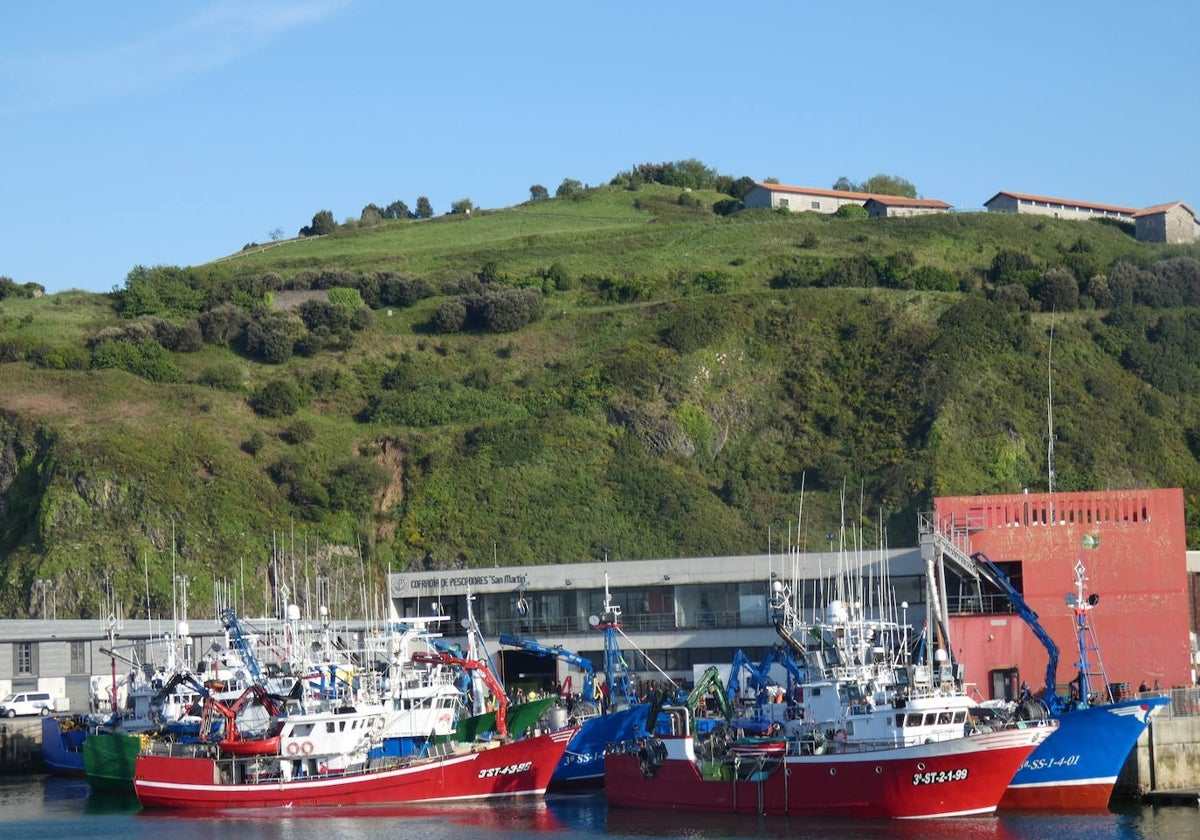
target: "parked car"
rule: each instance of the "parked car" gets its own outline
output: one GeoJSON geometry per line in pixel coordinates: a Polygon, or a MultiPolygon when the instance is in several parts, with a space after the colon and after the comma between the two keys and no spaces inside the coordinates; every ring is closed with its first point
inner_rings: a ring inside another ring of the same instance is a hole
{"type": "Polygon", "coordinates": [[[55,709],[54,698],[47,692],[23,692],[8,694],[0,703],[0,716],[11,718],[20,715],[30,715],[39,714],[43,716],[51,714],[55,709]]]}

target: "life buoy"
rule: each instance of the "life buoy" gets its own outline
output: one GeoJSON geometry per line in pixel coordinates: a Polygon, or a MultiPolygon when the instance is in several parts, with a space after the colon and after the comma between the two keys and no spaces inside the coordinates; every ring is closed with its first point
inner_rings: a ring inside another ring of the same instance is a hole
{"type": "Polygon", "coordinates": [[[286,749],[288,754],[294,756],[300,753],[300,744],[294,741],[291,742],[289,742],[286,749]]]}
{"type": "Polygon", "coordinates": [[[848,738],[848,732],[844,729],[838,729],[834,734],[834,739],[840,742],[845,742],[848,738]]]}
{"type": "Polygon", "coordinates": [[[310,741],[304,741],[300,746],[301,752],[306,755],[311,755],[314,751],[314,744],[310,741]]]}

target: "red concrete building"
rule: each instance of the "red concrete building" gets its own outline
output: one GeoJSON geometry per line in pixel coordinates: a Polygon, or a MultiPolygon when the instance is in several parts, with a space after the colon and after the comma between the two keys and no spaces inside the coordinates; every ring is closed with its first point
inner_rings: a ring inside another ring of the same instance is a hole
{"type": "MultiPolygon", "coordinates": [[[[1063,695],[1077,675],[1079,660],[1075,617],[1064,596],[1075,591],[1075,566],[1081,561],[1086,571],[1086,592],[1100,596],[1089,617],[1101,659],[1089,654],[1093,675],[1101,662],[1110,683],[1135,692],[1141,683],[1167,688],[1191,684],[1190,599],[1182,489],[1149,490],[936,498],[932,523],[923,523],[923,530],[936,533],[938,544],[964,561],[971,553],[982,552],[1003,571],[1038,617],[1038,621],[1061,650],[1055,681],[1063,695]]],[[[946,562],[950,644],[956,661],[965,665],[967,678],[985,699],[1014,697],[1024,681],[1035,691],[1044,685],[1048,653],[1031,628],[1011,607],[1009,599],[993,588],[975,589],[946,562]]],[[[934,544],[930,533],[922,533],[922,548],[934,544]]]]}

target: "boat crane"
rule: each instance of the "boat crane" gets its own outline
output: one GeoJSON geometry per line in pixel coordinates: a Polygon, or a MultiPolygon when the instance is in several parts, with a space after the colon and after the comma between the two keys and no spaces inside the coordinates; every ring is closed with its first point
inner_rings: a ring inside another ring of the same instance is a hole
{"type": "MultiPolygon", "coordinates": [[[[1091,634],[1094,650],[1094,633],[1087,619],[1087,613],[1099,602],[1099,594],[1093,593],[1085,597],[1083,593],[1084,569],[1081,562],[1075,566],[1077,592],[1066,596],[1067,603],[1076,613],[1076,626],[1079,637],[1079,698],[1065,698],[1057,692],[1057,669],[1060,649],[1040,623],[1037,614],[998,566],[981,551],[970,555],[980,569],[982,577],[1004,593],[1021,619],[1025,622],[1046,649],[1048,656],[1045,678],[1044,702],[1050,714],[1056,716],[1071,709],[1088,705],[1091,688],[1087,638],[1091,634]]],[[[1106,679],[1104,691],[1108,691],[1106,679]]]]}
{"type": "Polygon", "coordinates": [[[580,669],[584,675],[582,698],[589,701],[595,698],[594,666],[587,657],[557,645],[552,646],[540,644],[536,639],[504,633],[500,633],[498,639],[500,644],[521,649],[526,652],[546,658],[551,658],[563,661],[580,669]]]}
{"type": "Polygon", "coordinates": [[[478,673],[492,694],[496,705],[495,711],[496,729],[502,739],[508,736],[506,716],[508,705],[504,690],[487,663],[482,661],[455,656],[448,653],[415,651],[411,656],[411,661],[416,663],[435,664],[450,667],[456,667],[474,673],[478,673]]]}
{"type": "Polygon", "coordinates": [[[233,609],[226,609],[221,612],[220,617],[221,624],[229,634],[230,644],[236,651],[249,672],[255,684],[264,685],[265,679],[262,670],[256,656],[253,651],[253,647],[243,631],[242,627],[233,609]]]}

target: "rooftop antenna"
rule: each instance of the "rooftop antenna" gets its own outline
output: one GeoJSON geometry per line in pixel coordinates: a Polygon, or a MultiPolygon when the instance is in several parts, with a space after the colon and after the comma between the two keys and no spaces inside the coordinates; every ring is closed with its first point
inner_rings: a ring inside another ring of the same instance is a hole
{"type": "Polygon", "coordinates": [[[1052,314],[1050,329],[1050,341],[1047,360],[1048,382],[1047,414],[1048,420],[1048,458],[1047,462],[1048,474],[1048,492],[1052,494],[1055,490],[1054,442],[1052,396],[1052,371],[1051,367],[1052,355],[1054,323],[1052,314]]]}

